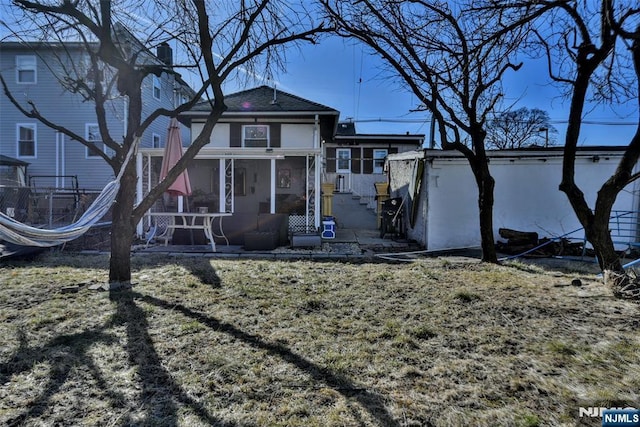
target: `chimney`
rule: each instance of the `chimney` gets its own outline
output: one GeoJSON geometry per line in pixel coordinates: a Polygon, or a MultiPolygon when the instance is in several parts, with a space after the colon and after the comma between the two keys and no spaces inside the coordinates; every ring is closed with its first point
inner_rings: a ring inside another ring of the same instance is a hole
{"type": "Polygon", "coordinates": [[[157,48],[157,55],[158,59],[168,66],[170,67],[173,65],[172,60],[173,53],[171,48],[167,42],[162,42],[157,48]]]}

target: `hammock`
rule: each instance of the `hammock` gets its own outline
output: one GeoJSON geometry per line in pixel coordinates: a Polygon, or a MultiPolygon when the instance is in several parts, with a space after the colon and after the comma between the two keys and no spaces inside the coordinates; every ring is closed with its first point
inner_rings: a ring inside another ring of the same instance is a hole
{"type": "Polygon", "coordinates": [[[102,191],[81,217],[74,223],[55,229],[43,229],[23,224],[0,212],[0,239],[18,245],[40,247],[49,247],[56,246],[80,237],[94,225],[108,212],[116,197],[120,186],[120,181],[129,160],[139,140],[138,137],[134,142],[124,162],[120,172],[114,180],[108,183],[102,191]]]}
{"type": "Polygon", "coordinates": [[[72,224],[55,229],[43,229],[26,225],[17,221],[1,212],[0,214],[0,239],[16,244],[26,246],[47,247],[56,246],[77,238],[81,236],[107,213],[114,201],[120,186],[119,180],[114,180],[107,184],[107,185],[96,199],[79,219],[78,221],[72,224]]]}

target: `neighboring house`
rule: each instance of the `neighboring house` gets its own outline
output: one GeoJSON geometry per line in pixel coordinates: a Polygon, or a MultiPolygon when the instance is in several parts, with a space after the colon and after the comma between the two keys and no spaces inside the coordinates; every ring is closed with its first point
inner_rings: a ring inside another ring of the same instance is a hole
{"type": "MultiPolygon", "coordinates": [[[[92,84],[89,59],[83,43],[46,43],[0,42],[0,71],[12,95],[28,109],[31,101],[41,114],[49,120],[91,140],[103,149],[97,123],[94,102],[85,100],[80,94],[73,93],[64,85],[64,76],[70,72],[76,75],[86,75],[88,84],[92,84]]],[[[83,145],[33,119],[27,118],[18,111],[4,94],[0,98],[0,154],[29,163],[27,184],[36,188],[70,188],[74,183],[76,175],[79,187],[84,189],[101,190],[114,176],[112,169],[97,155],[83,145]]],[[[192,91],[178,75],[163,73],[160,77],[149,75],[143,83],[143,116],[160,107],[171,108],[192,91]]],[[[118,94],[114,87],[107,105],[108,126],[112,135],[116,140],[125,134],[127,98],[118,94]]],[[[118,40],[128,39],[131,50],[137,48],[141,50],[139,60],[148,63],[164,63],[171,65],[171,50],[168,45],[159,45],[157,57],[146,49],[122,26],[115,26],[118,40]]],[[[147,129],[142,138],[141,145],[147,147],[162,147],[166,138],[169,118],[159,118],[147,129]]],[[[105,81],[110,76],[109,69],[105,68],[99,73],[105,81]]]]}
{"type": "MultiPolygon", "coordinates": [[[[429,250],[439,250],[480,246],[480,241],[477,194],[478,190],[468,162],[459,152],[427,149],[388,156],[387,165],[389,170],[391,197],[403,197],[404,221],[407,237],[415,240],[429,250]],[[416,162],[422,162],[424,167],[420,187],[415,200],[408,196],[417,181],[416,162]]],[[[564,193],[558,190],[562,174],[562,147],[491,151],[489,155],[491,174],[495,178],[494,231],[496,240],[500,239],[498,231],[501,227],[528,232],[537,232],[540,237],[565,237],[580,240],[584,239],[584,232],[564,193]]],[[[576,182],[583,190],[590,206],[594,205],[598,190],[606,179],[613,173],[623,154],[625,147],[580,147],[576,159],[576,182]]],[[[613,210],[632,212],[635,219],[640,208],[640,183],[636,180],[618,195],[613,210]]],[[[632,241],[638,234],[636,222],[625,232],[632,241]]]]}
{"type": "Polygon", "coordinates": [[[376,194],[374,183],[387,181],[384,169],[385,158],[389,155],[418,149],[422,147],[425,136],[421,134],[356,134],[355,123],[351,122],[340,122],[338,126],[335,138],[331,141],[326,141],[324,145],[325,155],[324,170],[326,182],[335,182],[337,192],[351,192],[359,196],[366,198],[371,202],[376,194]]]}
{"type": "MultiPolygon", "coordinates": [[[[190,210],[202,208],[212,212],[230,212],[232,216],[224,219],[224,231],[232,244],[244,244],[244,234],[255,229],[259,214],[284,215],[291,229],[304,231],[315,230],[320,226],[320,199],[322,143],[333,138],[338,121],[339,111],[266,86],[262,86],[225,96],[226,110],[214,128],[209,143],[202,148],[188,168],[193,193],[189,200],[190,210]]],[[[146,179],[139,187],[144,192],[158,181],[163,149],[140,149],[141,160],[138,175],[146,179]]],[[[182,114],[179,119],[191,129],[192,138],[197,137],[211,108],[208,103],[203,103],[182,114]]],[[[166,197],[164,209],[175,201],[166,197]]]]}

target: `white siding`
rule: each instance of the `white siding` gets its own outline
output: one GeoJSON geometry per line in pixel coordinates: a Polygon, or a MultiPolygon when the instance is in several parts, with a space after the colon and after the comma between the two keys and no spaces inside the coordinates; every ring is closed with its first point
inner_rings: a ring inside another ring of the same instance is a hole
{"type": "MultiPolygon", "coordinates": [[[[564,193],[557,190],[561,177],[561,161],[560,157],[541,159],[491,159],[490,170],[496,181],[494,211],[494,232],[496,240],[500,238],[498,234],[499,227],[536,232],[542,237],[560,237],[572,231],[579,230],[567,237],[583,239],[584,233],[564,193]]],[[[433,159],[432,164],[427,161],[417,220],[414,229],[408,228],[408,236],[424,244],[430,250],[480,246],[477,187],[468,163],[462,159],[433,159]]],[[[593,206],[598,190],[602,184],[613,172],[619,160],[619,156],[601,157],[600,162],[594,162],[589,158],[578,158],[576,166],[576,182],[583,190],[589,205],[593,206]]],[[[411,162],[396,160],[390,162],[392,196],[404,196],[411,172],[411,162]]],[[[626,190],[620,193],[613,208],[620,210],[638,210],[637,185],[632,183],[626,190]]]]}
{"type": "Polygon", "coordinates": [[[283,124],[281,127],[281,148],[285,149],[300,148],[313,148],[314,124],[283,124]]]}
{"type": "MultiPolygon", "coordinates": [[[[213,148],[222,148],[229,147],[230,133],[230,125],[227,123],[217,123],[214,127],[210,137],[210,142],[204,146],[206,147],[213,148]]],[[[191,129],[191,143],[193,143],[200,133],[205,125],[202,123],[192,122],[191,129]]]]}

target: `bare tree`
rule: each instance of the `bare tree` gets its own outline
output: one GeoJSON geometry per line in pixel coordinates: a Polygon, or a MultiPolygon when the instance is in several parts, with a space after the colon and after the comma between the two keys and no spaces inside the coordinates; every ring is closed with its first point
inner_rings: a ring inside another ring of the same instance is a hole
{"type": "Polygon", "coordinates": [[[486,139],[488,147],[499,149],[515,149],[533,146],[549,146],[556,145],[556,138],[557,130],[550,123],[550,119],[548,113],[543,110],[534,108],[530,109],[525,107],[515,110],[500,113],[494,118],[490,120],[487,125],[487,135],[486,139]]]}
{"type": "MultiPolygon", "coordinates": [[[[284,66],[284,50],[287,45],[301,41],[313,42],[318,34],[325,30],[322,24],[317,24],[302,3],[298,4],[274,0],[225,1],[212,3],[195,0],[180,0],[173,2],[148,1],[116,2],[106,1],[96,2],[36,2],[25,0],[13,0],[13,12],[19,21],[10,26],[17,35],[42,36],[46,40],[53,38],[64,44],[71,39],[84,44],[91,61],[92,71],[108,70],[113,78],[107,88],[97,78],[89,85],[85,77],[76,79],[71,73],[60,77],[67,86],[94,103],[102,140],[114,155],[96,151],[111,167],[116,175],[124,169],[113,210],[109,283],[129,283],[131,278],[130,254],[136,225],[157,198],[161,196],[203,146],[208,143],[214,126],[225,110],[223,83],[236,75],[239,71],[269,73],[284,66]],[[149,125],[160,117],[175,117],[195,104],[206,96],[212,108],[203,129],[165,179],[152,189],[140,203],[135,205],[136,183],[135,158],[126,157],[149,125]],[[151,74],[174,73],[176,68],[190,69],[201,76],[202,84],[189,100],[173,109],[156,109],[144,117],[141,92],[143,80],[151,74]],[[189,54],[186,63],[170,67],[144,61],[143,48],[170,41],[177,43],[189,54]],[[106,108],[112,88],[128,100],[126,135],[122,138],[112,135],[106,124],[106,108]],[[114,30],[114,23],[121,23],[130,28],[136,28],[135,35],[142,45],[121,42],[114,30]],[[146,13],[147,21],[140,19],[146,13]]],[[[3,79],[5,93],[24,114],[38,120],[88,147],[92,147],[91,141],[56,123],[49,121],[33,103],[23,105],[9,92],[3,79]]]]}
{"type": "Polygon", "coordinates": [[[493,228],[494,179],[490,173],[485,145],[489,118],[494,115],[496,106],[502,97],[501,77],[507,72],[518,70],[521,65],[511,60],[525,33],[525,21],[511,27],[509,32],[504,31],[503,17],[497,14],[482,14],[473,7],[473,2],[464,5],[460,2],[430,1],[399,2],[392,0],[363,0],[359,1],[321,0],[328,15],[338,28],[341,35],[358,39],[371,48],[374,54],[384,59],[390,70],[421,102],[434,116],[439,132],[441,148],[458,150],[466,157],[473,173],[478,190],[479,220],[483,261],[497,262],[493,228]]]}
{"type": "Polygon", "coordinates": [[[547,31],[537,33],[537,44],[547,58],[551,78],[565,89],[570,102],[570,108],[564,148],[563,171],[560,188],[566,195],[585,231],[587,239],[593,246],[605,278],[617,293],[624,289],[638,296],[638,290],[628,286],[628,280],[611,238],[609,223],[612,209],[618,194],[630,183],[640,177],[635,171],[640,154],[640,124],[631,139],[615,171],[598,190],[595,204],[590,206],[582,190],[575,181],[575,166],[578,143],[586,106],[592,103],[608,103],[613,104],[631,101],[637,106],[640,96],[638,81],[640,77],[640,9],[635,1],[604,0],[600,2],[555,2],[553,10],[544,16],[543,26],[547,31]]]}

